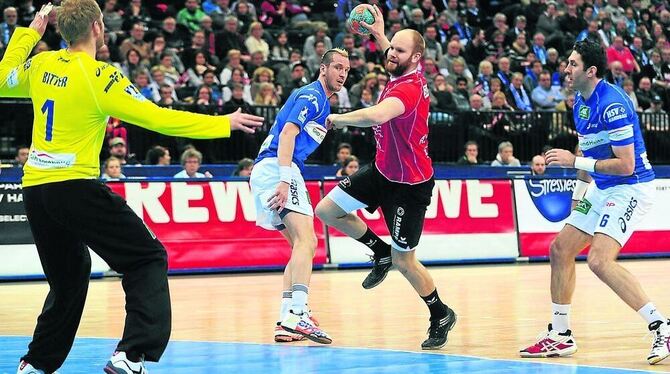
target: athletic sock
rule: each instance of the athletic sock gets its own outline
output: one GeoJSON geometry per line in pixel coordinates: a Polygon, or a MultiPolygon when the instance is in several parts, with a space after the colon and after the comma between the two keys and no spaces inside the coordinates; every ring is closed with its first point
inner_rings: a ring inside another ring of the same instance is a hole
{"type": "Polygon", "coordinates": [[[420,296],[424,301],[428,307],[430,312],[430,320],[438,320],[443,318],[447,316],[447,307],[440,299],[436,289],[427,296],[420,296]]]}
{"type": "Polygon", "coordinates": [[[280,307],[279,322],[283,321],[283,320],[289,312],[291,308],[292,302],[292,292],[290,291],[283,291],[282,294],[281,306],[280,307]]]}
{"type": "Polygon", "coordinates": [[[665,322],[668,320],[659,312],[653,302],[649,302],[644,305],[641,309],[637,311],[646,321],[649,324],[656,321],[661,321],[665,322]]]}
{"type": "Polygon", "coordinates": [[[552,303],[552,329],[560,333],[566,332],[570,327],[570,312],[571,304],[560,304],[552,303]]]}
{"type": "Polygon", "coordinates": [[[299,315],[306,311],[305,307],[307,303],[308,295],[308,286],[303,284],[293,284],[292,289],[292,300],[291,309],[293,313],[299,315]]]}
{"type": "Polygon", "coordinates": [[[383,241],[368,227],[365,233],[361,237],[356,240],[365,245],[372,250],[377,257],[382,258],[391,256],[391,246],[383,241]]]}

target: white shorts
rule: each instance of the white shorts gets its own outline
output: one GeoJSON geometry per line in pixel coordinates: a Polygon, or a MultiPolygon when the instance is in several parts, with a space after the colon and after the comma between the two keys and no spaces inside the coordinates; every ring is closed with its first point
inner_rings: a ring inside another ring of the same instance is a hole
{"type": "Polygon", "coordinates": [[[253,168],[250,178],[251,189],[254,196],[254,200],[257,214],[256,217],[256,225],[269,230],[283,230],[285,227],[281,220],[284,215],[290,211],[313,216],[313,210],[307,189],[303,178],[296,164],[292,162],[292,179],[289,189],[289,195],[285,207],[281,215],[275,210],[268,209],[268,199],[273,195],[280,180],[279,171],[279,167],[277,158],[266,158],[256,164],[253,168]]]}
{"type": "Polygon", "coordinates": [[[618,185],[601,191],[592,181],[585,196],[571,213],[566,223],[571,225],[588,234],[601,233],[613,238],[622,246],[627,242],[643,218],[651,209],[655,195],[655,181],[629,185],[618,185]]]}

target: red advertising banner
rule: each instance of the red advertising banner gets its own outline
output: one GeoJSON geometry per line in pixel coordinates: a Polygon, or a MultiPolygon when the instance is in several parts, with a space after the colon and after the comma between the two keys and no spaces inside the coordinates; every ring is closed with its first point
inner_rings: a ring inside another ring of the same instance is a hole
{"type": "MultiPolygon", "coordinates": [[[[424,235],[438,234],[515,233],[515,228],[511,184],[510,180],[436,180],[431,203],[427,209],[423,231],[424,235]]],[[[373,215],[358,210],[358,215],[376,232],[387,234],[388,232],[379,208],[373,215]]],[[[324,190],[326,194],[337,185],[337,181],[325,181],[324,190]]],[[[329,236],[345,236],[333,228],[329,228],[329,236]]]]}
{"type": "MultiPolygon", "coordinates": [[[[198,270],[285,266],[290,257],[290,249],[286,241],[279,232],[266,230],[255,225],[256,211],[253,197],[248,181],[194,181],[190,182],[112,182],[108,184],[112,190],[125,198],[132,209],[140,216],[166,247],[169,257],[169,270],[198,270]]],[[[314,260],[314,264],[324,264],[326,260],[325,242],[323,224],[316,218],[315,226],[318,243],[314,260]]],[[[307,188],[314,205],[320,200],[320,182],[307,181],[307,188]]]]}

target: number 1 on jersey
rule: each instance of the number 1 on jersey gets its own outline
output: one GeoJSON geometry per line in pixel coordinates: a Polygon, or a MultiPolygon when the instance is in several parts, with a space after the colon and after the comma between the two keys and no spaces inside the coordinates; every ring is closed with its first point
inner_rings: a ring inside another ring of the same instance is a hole
{"type": "Polygon", "coordinates": [[[41,109],[41,111],[43,114],[46,112],[47,119],[46,124],[46,130],[45,141],[52,141],[53,126],[54,110],[54,101],[50,99],[46,100],[41,109]]]}

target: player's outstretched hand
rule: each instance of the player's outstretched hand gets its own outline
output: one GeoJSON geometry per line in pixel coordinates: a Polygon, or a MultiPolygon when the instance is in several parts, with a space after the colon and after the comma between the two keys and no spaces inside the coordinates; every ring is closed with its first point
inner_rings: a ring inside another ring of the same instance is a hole
{"type": "Polygon", "coordinates": [[[33,20],[29,26],[31,28],[38,32],[40,36],[44,35],[49,19],[49,15],[54,9],[53,5],[49,2],[41,7],[41,8],[36,14],[33,20]]]}
{"type": "Polygon", "coordinates": [[[550,150],[546,152],[545,156],[546,164],[550,166],[574,167],[575,160],[575,156],[569,151],[555,148],[550,150]]]}
{"type": "Polygon", "coordinates": [[[230,119],[230,124],[231,130],[240,130],[247,133],[254,133],[256,127],[262,126],[265,118],[249,114],[242,113],[240,107],[238,110],[228,115],[230,119]]]}
{"type": "Polygon", "coordinates": [[[368,24],[364,21],[360,21],[361,25],[369,30],[371,34],[377,38],[381,35],[384,35],[384,20],[381,11],[377,5],[363,4],[363,6],[367,8],[372,14],[375,20],[372,25],[368,24]]]}

